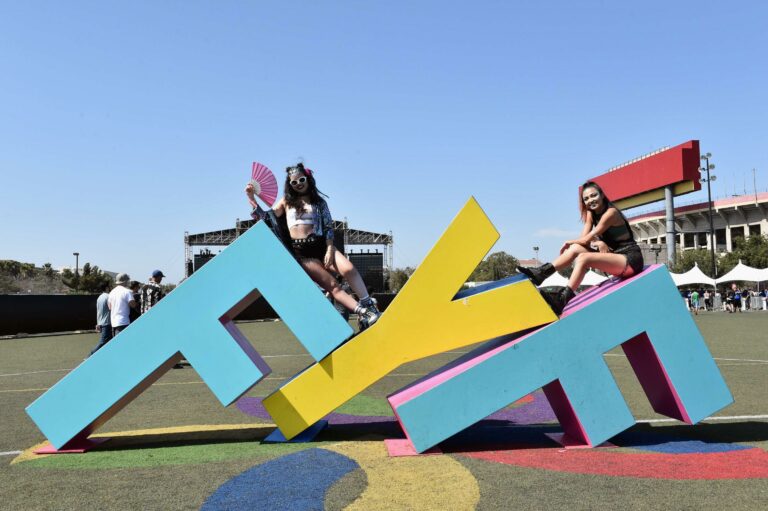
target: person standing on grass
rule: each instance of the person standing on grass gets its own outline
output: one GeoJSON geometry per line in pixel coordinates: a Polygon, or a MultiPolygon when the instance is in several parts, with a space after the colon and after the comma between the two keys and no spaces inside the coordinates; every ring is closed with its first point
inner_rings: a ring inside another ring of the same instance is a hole
{"type": "Polygon", "coordinates": [[[732,283],[732,286],[731,286],[733,294],[732,299],[732,306],[735,312],[742,312],[742,294],[736,283],[732,283]]]}
{"type": "Polygon", "coordinates": [[[161,287],[161,283],[164,276],[163,272],[159,270],[155,270],[147,283],[142,287],[141,296],[141,312],[142,314],[147,312],[164,297],[164,294],[161,287]]]}
{"type": "Polygon", "coordinates": [[[108,301],[108,305],[110,312],[110,320],[112,327],[114,337],[116,336],[130,324],[130,313],[131,309],[135,309],[137,305],[132,292],[128,287],[130,280],[129,274],[121,273],[116,276],[116,286],[109,294],[108,301]]]}
{"type": "Polygon", "coordinates": [[[96,332],[100,333],[100,338],[98,343],[91,351],[89,355],[92,355],[112,339],[112,329],[108,304],[109,293],[111,285],[105,282],[102,286],[102,293],[97,299],[96,306],[97,316],[96,332]]]}
{"type": "Polygon", "coordinates": [[[142,312],[140,307],[141,291],[141,283],[137,281],[131,281],[129,287],[130,290],[133,296],[133,299],[137,306],[130,310],[129,317],[130,322],[132,323],[138,319],[142,312]]]}
{"type": "Polygon", "coordinates": [[[698,291],[694,289],[691,293],[690,297],[691,305],[693,309],[695,315],[698,315],[699,303],[699,295],[698,291]]]}

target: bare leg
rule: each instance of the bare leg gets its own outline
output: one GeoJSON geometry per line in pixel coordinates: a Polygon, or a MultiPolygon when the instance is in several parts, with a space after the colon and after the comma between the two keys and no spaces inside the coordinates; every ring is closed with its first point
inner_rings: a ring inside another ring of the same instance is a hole
{"type": "Polygon", "coordinates": [[[332,295],[335,300],[340,303],[346,308],[352,312],[354,312],[358,304],[356,300],[350,295],[341,289],[336,280],[324,267],[322,263],[316,259],[302,259],[301,263],[305,270],[312,279],[315,282],[332,295]]]}
{"type": "Polygon", "coordinates": [[[363,297],[368,296],[368,292],[363,280],[358,271],[345,255],[337,250],[335,253],[335,266],[338,271],[349,284],[351,288],[358,297],[362,299],[363,297]]]}
{"type": "Polygon", "coordinates": [[[576,258],[580,254],[589,252],[586,248],[581,245],[575,244],[569,246],[569,248],[557,257],[552,263],[556,270],[560,270],[569,266],[576,258]]]}
{"type": "Polygon", "coordinates": [[[569,280],[568,287],[575,291],[581,283],[588,269],[593,268],[610,274],[616,276],[628,277],[633,275],[634,271],[627,264],[627,260],[626,256],[621,254],[587,252],[578,255],[575,260],[574,269],[569,280]]]}

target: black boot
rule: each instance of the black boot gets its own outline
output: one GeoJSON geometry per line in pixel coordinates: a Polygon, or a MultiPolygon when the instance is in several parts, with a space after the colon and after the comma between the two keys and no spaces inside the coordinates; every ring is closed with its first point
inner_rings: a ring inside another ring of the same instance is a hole
{"type": "Polygon", "coordinates": [[[518,266],[517,271],[527,276],[534,285],[539,286],[544,280],[555,272],[554,266],[550,263],[546,263],[536,268],[526,268],[518,266]]]}
{"type": "Polygon", "coordinates": [[[575,296],[574,291],[567,286],[558,292],[552,292],[540,291],[542,296],[551,308],[555,314],[559,317],[562,313],[565,307],[575,296]]]}

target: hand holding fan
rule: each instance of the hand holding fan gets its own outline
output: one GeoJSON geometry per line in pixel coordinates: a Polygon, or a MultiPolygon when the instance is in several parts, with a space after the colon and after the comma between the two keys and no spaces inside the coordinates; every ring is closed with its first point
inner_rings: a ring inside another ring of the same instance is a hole
{"type": "Polygon", "coordinates": [[[264,165],[257,162],[253,162],[251,179],[250,184],[253,185],[255,194],[271,208],[274,204],[278,191],[278,187],[276,179],[274,175],[270,169],[264,165]]]}

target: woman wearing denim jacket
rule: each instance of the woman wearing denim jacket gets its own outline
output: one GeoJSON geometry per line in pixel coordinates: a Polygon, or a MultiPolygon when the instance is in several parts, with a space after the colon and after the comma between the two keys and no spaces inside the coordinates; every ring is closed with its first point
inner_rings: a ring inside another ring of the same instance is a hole
{"type": "MultiPolygon", "coordinates": [[[[286,168],[284,195],[273,208],[274,215],[279,218],[285,216],[291,240],[291,247],[297,259],[311,278],[321,287],[333,296],[334,300],[358,315],[361,331],[376,322],[380,315],[359,273],[343,253],[337,251],[333,243],[334,234],[332,217],[326,202],[317,188],[313,173],[302,164],[286,168]],[[340,274],[349,284],[354,293],[360,298],[359,303],[341,288],[331,271],[340,274]]],[[[265,217],[265,213],[255,200],[253,184],[249,184],[245,189],[250,203],[254,209],[251,216],[259,221],[265,217]]]]}

